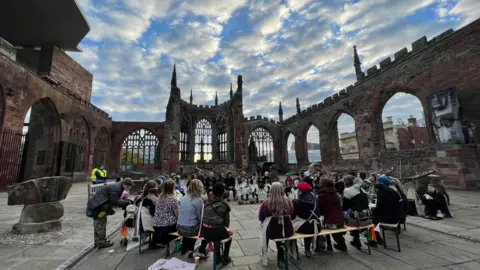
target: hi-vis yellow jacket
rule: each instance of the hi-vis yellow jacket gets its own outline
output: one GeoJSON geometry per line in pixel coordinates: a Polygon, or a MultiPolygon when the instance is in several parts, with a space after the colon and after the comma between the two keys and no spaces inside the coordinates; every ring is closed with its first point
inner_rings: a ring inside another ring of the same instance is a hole
{"type": "Polygon", "coordinates": [[[92,170],[91,177],[92,182],[96,182],[96,173],[98,172],[101,177],[105,177],[106,179],[107,175],[107,171],[106,170],[102,170],[97,168],[95,168],[92,170]]]}

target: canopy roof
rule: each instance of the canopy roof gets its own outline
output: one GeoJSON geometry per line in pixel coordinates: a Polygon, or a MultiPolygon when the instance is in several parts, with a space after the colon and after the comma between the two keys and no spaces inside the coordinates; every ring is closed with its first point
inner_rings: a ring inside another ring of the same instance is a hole
{"type": "Polygon", "coordinates": [[[0,0],[0,37],[6,40],[14,46],[30,46],[55,45],[60,48],[67,51],[79,51],[78,45],[90,30],[88,23],[74,0],[0,0]]]}

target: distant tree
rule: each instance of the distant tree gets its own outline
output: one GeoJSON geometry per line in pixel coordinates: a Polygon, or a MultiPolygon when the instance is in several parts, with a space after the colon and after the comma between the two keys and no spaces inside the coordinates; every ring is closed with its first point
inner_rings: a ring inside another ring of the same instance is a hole
{"type": "Polygon", "coordinates": [[[131,150],[127,150],[122,148],[121,151],[121,164],[123,165],[142,164],[144,161],[143,157],[139,156],[138,153],[134,152],[131,150]]]}

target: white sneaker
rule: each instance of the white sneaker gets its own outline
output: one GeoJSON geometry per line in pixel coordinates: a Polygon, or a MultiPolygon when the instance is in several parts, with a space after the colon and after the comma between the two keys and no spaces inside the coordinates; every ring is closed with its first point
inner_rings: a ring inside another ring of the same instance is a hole
{"type": "Polygon", "coordinates": [[[439,218],[444,218],[444,214],[440,212],[437,212],[437,213],[436,217],[439,218]]]}

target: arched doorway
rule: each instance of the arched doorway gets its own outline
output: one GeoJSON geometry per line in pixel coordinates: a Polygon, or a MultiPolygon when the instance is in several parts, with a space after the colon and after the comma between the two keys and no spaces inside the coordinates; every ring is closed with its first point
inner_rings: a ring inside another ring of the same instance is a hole
{"type": "Polygon", "coordinates": [[[286,149],[287,157],[287,163],[290,164],[297,164],[296,152],[295,141],[295,136],[291,133],[289,133],[287,139],[286,149]]]}
{"type": "Polygon", "coordinates": [[[425,119],[422,105],[419,99],[411,94],[403,93],[397,93],[391,97],[385,105],[382,111],[383,130],[386,150],[391,151],[414,149],[421,149],[429,146],[429,140],[428,131],[425,125],[425,119]]]}
{"type": "Polygon", "coordinates": [[[274,162],[274,150],[273,139],[269,131],[262,127],[258,127],[253,130],[250,135],[249,138],[248,150],[250,162],[256,162],[254,163],[264,162],[262,163],[269,162],[274,162]]]}
{"type": "Polygon", "coordinates": [[[93,166],[97,166],[102,165],[106,166],[106,155],[108,151],[109,147],[109,135],[106,129],[102,127],[98,132],[95,139],[95,145],[93,157],[93,166]]]}
{"type": "Polygon", "coordinates": [[[310,163],[317,162],[315,163],[321,162],[322,158],[321,158],[320,137],[320,133],[318,129],[318,128],[311,124],[306,135],[306,148],[308,155],[308,159],[310,163]]]}
{"type": "Polygon", "coordinates": [[[140,128],[129,134],[123,141],[120,158],[120,171],[138,171],[142,172],[156,170],[160,169],[160,161],[159,140],[155,134],[146,129],[140,128]]]}
{"type": "Polygon", "coordinates": [[[21,157],[20,168],[19,181],[56,175],[60,175],[62,155],[61,154],[62,148],[60,143],[61,133],[60,135],[61,125],[59,115],[55,106],[52,100],[48,98],[43,98],[33,104],[25,116],[24,125],[22,132],[22,138],[19,142],[18,153],[21,157]]]}
{"type": "Polygon", "coordinates": [[[338,136],[338,144],[340,155],[340,159],[347,160],[359,160],[359,151],[356,131],[355,128],[355,122],[353,118],[349,115],[343,112],[337,119],[337,126],[336,128],[338,136]]]}

